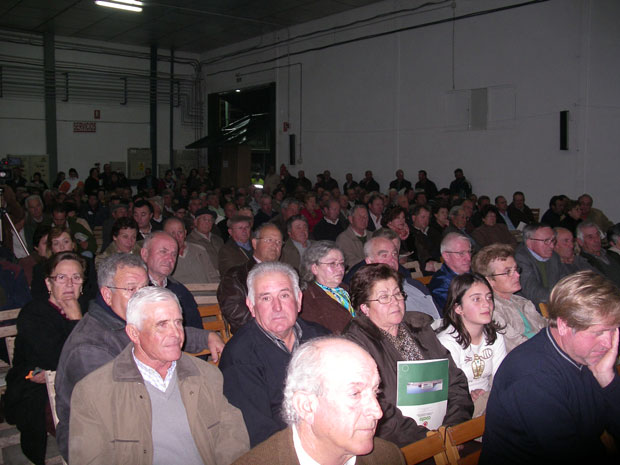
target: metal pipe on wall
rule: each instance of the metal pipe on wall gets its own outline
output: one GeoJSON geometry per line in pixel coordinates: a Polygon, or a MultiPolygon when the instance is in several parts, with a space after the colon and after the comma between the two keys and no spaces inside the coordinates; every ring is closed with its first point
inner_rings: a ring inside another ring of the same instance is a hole
{"type": "Polygon", "coordinates": [[[49,168],[50,180],[56,177],[58,166],[57,133],[56,108],[56,91],[55,68],[55,54],[54,35],[51,31],[44,34],[44,72],[45,104],[46,149],[49,159],[49,168]]]}
{"type": "Polygon", "coordinates": [[[150,65],[150,90],[149,95],[150,117],[150,145],[152,157],[152,173],[163,178],[163,174],[157,172],[157,163],[158,159],[157,154],[157,46],[151,46],[150,65]]]}

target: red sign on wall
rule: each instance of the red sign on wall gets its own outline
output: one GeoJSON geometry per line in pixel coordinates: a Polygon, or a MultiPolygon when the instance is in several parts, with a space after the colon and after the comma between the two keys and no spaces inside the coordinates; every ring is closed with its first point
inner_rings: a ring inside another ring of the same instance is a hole
{"type": "Polygon", "coordinates": [[[77,122],[77,121],[73,123],[73,132],[76,133],[95,133],[96,131],[96,122],[77,122]]]}

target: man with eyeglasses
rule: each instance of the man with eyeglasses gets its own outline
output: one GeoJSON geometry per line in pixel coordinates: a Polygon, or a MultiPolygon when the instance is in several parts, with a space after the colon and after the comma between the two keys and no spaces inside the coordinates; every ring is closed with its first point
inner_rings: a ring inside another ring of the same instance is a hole
{"type": "Polygon", "coordinates": [[[251,242],[254,252],[253,257],[243,264],[230,268],[220,281],[217,292],[217,298],[224,318],[230,326],[231,332],[235,333],[252,318],[246,302],[247,292],[246,280],[250,271],[257,263],[279,261],[282,245],[282,235],[278,227],[270,223],[264,223],[255,232],[251,242]]]}
{"type": "Polygon", "coordinates": [[[539,312],[539,304],[548,302],[551,290],[556,283],[570,272],[562,262],[558,254],[553,251],[557,241],[554,230],[546,224],[534,223],[526,226],[523,231],[523,242],[517,248],[515,252],[515,259],[518,265],[522,269],[521,276],[521,288],[520,295],[532,301],[539,312]]]}
{"type": "Polygon", "coordinates": [[[472,253],[470,240],[460,233],[452,232],[445,235],[441,243],[440,248],[441,255],[444,261],[441,267],[433,276],[429,285],[430,290],[441,315],[446,302],[450,283],[455,276],[468,272],[470,271],[471,257],[472,253]]]}
{"type": "Polygon", "coordinates": [[[510,245],[497,243],[487,246],[480,250],[474,257],[472,263],[472,270],[485,276],[492,288],[494,295],[494,306],[493,319],[505,328],[503,334],[507,352],[536,335],[542,329],[547,326],[547,321],[538,313],[530,300],[515,294],[521,289],[520,276],[521,271],[514,258],[514,250],[510,245]]]}
{"type": "MultiPolygon", "coordinates": [[[[403,290],[406,295],[406,300],[405,307],[406,311],[415,311],[425,313],[433,317],[436,321],[440,316],[432,296],[428,290],[423,284],[416,280],[411,279],[410,277],[403,280],[403,290]]],[[[399,254],[398,249],[392,240],[385,237],[374,237],[365,244],[364,250],[366,255],[365,262],[367,264],[379,263],[387,265],[396,271],[399,271],[399,264],[398,260],[399,254]]]]}
{"type": "MultiPolygon", "coordinates": [[[[56,394],[56,408],[59,420],[56,430],[56,439],[61,453],[66,460],[68,456],[70,401],[74,386],[85,376],[113,359],[120,354],[130,341],[125,331],[127,302],[136,291],[148,285],[149,280],[145,263],[139,256],[128,254],[115,254],[103,261],[98,268],[99,294],[90,304],[89,310],[83,318],[76,326],[65,343],[59,360],[55,382],[56,394]]],[[[217,333],[195,328],[185,327],[186,342],[183,350],[194,353],[199,352],[208,347],[216,362],[225,345],[217,333]]]]}
{"type": "Polygon", "coordinates": [[[247,293],[246,304],[251,317],[247,324],[240,328],[224,350],[219,367],[224,377],[224,393],[229,402],[241,410],[250,438],[251,448],[287,427],[280,413],[287,366],[295,349],[308,340],[328,334],[327,330],[320,325],[298,318],[302,297],[297,274],[290,265],[273,261],[255,265],[247,276],[247,293]]]}

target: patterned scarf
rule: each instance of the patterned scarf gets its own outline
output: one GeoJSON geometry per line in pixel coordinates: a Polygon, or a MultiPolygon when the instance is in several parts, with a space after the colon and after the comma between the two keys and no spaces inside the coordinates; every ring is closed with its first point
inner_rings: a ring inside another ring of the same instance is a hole
{"type": "Polygon", "coordinates": [[[397,336],[395,337],[383,329],[379,328],[381,332],[392,344],[405,360],[409,361],[422,360],[423,358],[419,347],[409,332],[404,326],[403,324],[399,324],[398,329],[397,336]]]}
{"type": "Polygon", "coordinates": [[[332,288],[323,285],[315,281],[316,284],[323,290],[333,299],[337,301],[340,304],[354,317],[356,316],[355,309],[352,307],[349,294],[346,290],[340,287],[332,288]]]}

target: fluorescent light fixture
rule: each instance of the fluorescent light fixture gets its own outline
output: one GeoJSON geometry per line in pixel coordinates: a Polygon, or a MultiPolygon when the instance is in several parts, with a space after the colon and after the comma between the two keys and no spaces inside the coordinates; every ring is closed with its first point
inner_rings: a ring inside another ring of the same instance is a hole
{"type": "Polygon", "coordinates": [[[240,89],[236,89],[235,91],[236,93],[240,93],[242,91],[240,89]]]}
{"type": "Polygon", "coordinates": [[[133,0],[124,0],[121,2],[120,0],[112,2],[113,1],[96,0],[95,3],[100,6],[114,8],[129,11],[138,12],[142,12],[142,2],[137,1],[133,0]],[[140,6],[135,6],[139,4],[140,6]]]}

